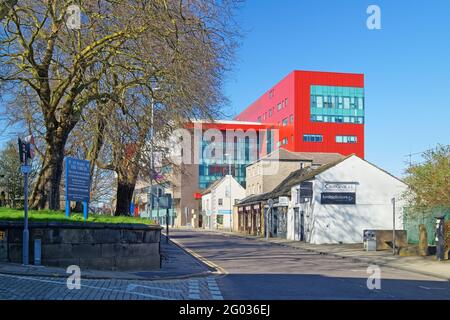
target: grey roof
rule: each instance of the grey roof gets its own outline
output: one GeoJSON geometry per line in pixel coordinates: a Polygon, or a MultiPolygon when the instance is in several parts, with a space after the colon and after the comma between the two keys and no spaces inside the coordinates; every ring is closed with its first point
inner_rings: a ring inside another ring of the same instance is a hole
{"type": "Polygon", "coordinates": [[[288,160],[286,161],[293,160],[297,161],[301,160],[312,161],[313,159],[312,157],[305,155],[307,154],[292,152],[287,150],[283,148],[278,148],[280,149],[275,150],[269,154],[264,156],[259,159],[259,161],[268,161],[279,160],[279,161],[288,160]]]}
{"type": "Polygon", "coordinates": [[[341,157],[337,160],[320,166],[320,167],[315,169],[309,166],[292,172],[276,187],[272,191],[265,193],[257,195],[253,195],[243,199],[237,205],[251,204],[249,203],[260,202],[265,201],[271,198],[276,198],[282,196],[290,195],[291,191],[291,188],[299,184],[304,181],[310,180],[319,174],[338,164],[353,155],[350,155],[346,157],[341,157]]]}
{"type": "Polygon", "coordinates": [[[327,164],[346,157],[338,153],[311,152],[292,152],[283,148],[278,148],[278,149],[248,165],[250,166],[261,161],[308,161],[314,164],[319,165],[327,164]]]}
{"type": "Polygon", "coordinates": [[[295,154],[299,157],[310,158],[313,162],[313,164],[318,164],[322,165],[334,162],[341,159],[342,159],[346,157],[338,153],[334,153],[314,152],[295,152],[295,154]]]}

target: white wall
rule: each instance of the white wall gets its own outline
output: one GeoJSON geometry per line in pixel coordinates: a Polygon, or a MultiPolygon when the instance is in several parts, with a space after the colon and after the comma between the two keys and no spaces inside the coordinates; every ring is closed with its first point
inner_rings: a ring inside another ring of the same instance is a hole
{"type": "MultiPolygon", "coordinates": [[[[403,221],[402,217],[404,202],[400,200],[401,195],[406,189],[406,185],[392,176],[359,158],[352,156],[326,171],[316,176],[313,185],[313,202],[309,205],[300,205],[306,210],[305,217],[307,235],[307,241],[314,244],[331,243],[359,243],[363,241],[363,229],[392,229],[393,223],[393,214],[391,198],[396,197],[396,229],[403,230],[403,221]],[[325,182],[356,182],[356,205],[322,205],[320,201],[321,193],[325,182]]],[[[289,216],[288,238],[294,240],[294,210],[290,208],[289,216]]],[[[296,198],[294,187],[291,207],[292,207],[296,198]]]]}
{"type": "MultiPolygon", "coordinates": [[[[202,211],[205,201],[209,199],[209,209],[212,213],[211,218],[212,220],[211,225],[212,229],[217,227],[216,220],[217,215],[220,214],[220,210],[228,211],[228,214],[223,214],[223,228],[231,228],[231,223],[232,215],[231,213],[236,199],[239,200],[243,199],[247,195],[245,190],[232,176],[228,175],[223,179],[221,183],[211,190],[211,193],[202,196],[202,211]],[[230,182],[231,184],[231,207],[230,204],[230,197],[228,191],[230,188],[230,182]],[[219,205],[219,199],[222,199],[222,205],[219,205]]],[[[208,221],[205,221],[207,227],[208,221]]]]}

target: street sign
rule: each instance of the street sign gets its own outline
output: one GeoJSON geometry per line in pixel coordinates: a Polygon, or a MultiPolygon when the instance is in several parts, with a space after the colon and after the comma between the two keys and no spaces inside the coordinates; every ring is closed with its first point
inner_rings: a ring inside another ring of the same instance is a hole
{"type": "Polygon", "coordinates": [[[66,160],[66,201],[70,201],[89,202],[90,198],[90,165],[89,161],[85,160],[81,160],[73,158],[67,157],[66,160]]]}
{"type": "Polygon", "coordinates": [[[70,201],[74,201],[83,202],[83,215],[86,221],[88,217],[88,206],[90,199],[90,165],[89,161],[66,157],[65,164],[65,184],[66,188],[65,192],[66,202],[66,217],[69,217],[70,213],[70,201]]]}
{"type": "Polygon", "coordinates": [[[167,194],[167,192],[164,196],[160,197],[159,198],[159,208],[164,209],[170,209],[172,206],[172,201],[171,194],[167,194]]]}

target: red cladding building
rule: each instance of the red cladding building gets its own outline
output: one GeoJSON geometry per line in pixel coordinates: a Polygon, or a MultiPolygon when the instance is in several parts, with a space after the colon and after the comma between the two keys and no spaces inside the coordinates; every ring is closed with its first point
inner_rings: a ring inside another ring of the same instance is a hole
{"type": "Polygon", "coordinates": [[[267,147],[269,152],[280,147],[296,152],[336,152],[344,155],[355,154],[364,159],[364,124],[365,120],[364,81],[364,74],[305,71],[293,71],[237,116],[234,120],[260,122],[279,130],[279,139],[267,147]]]}

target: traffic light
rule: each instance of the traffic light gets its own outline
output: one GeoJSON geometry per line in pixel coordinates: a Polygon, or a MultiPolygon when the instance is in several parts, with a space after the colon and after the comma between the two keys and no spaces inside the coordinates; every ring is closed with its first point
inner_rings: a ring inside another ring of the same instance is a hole
{"type": "Polygon", "coordinates": [[[33,136],[29,136],[24,139],[18,138],[19,154],[19,158],[21,163],[24,164],[27,162],[27,159],[33,159],[34,157],[34,147],[33,149],[34,140],[33,136]]]}

